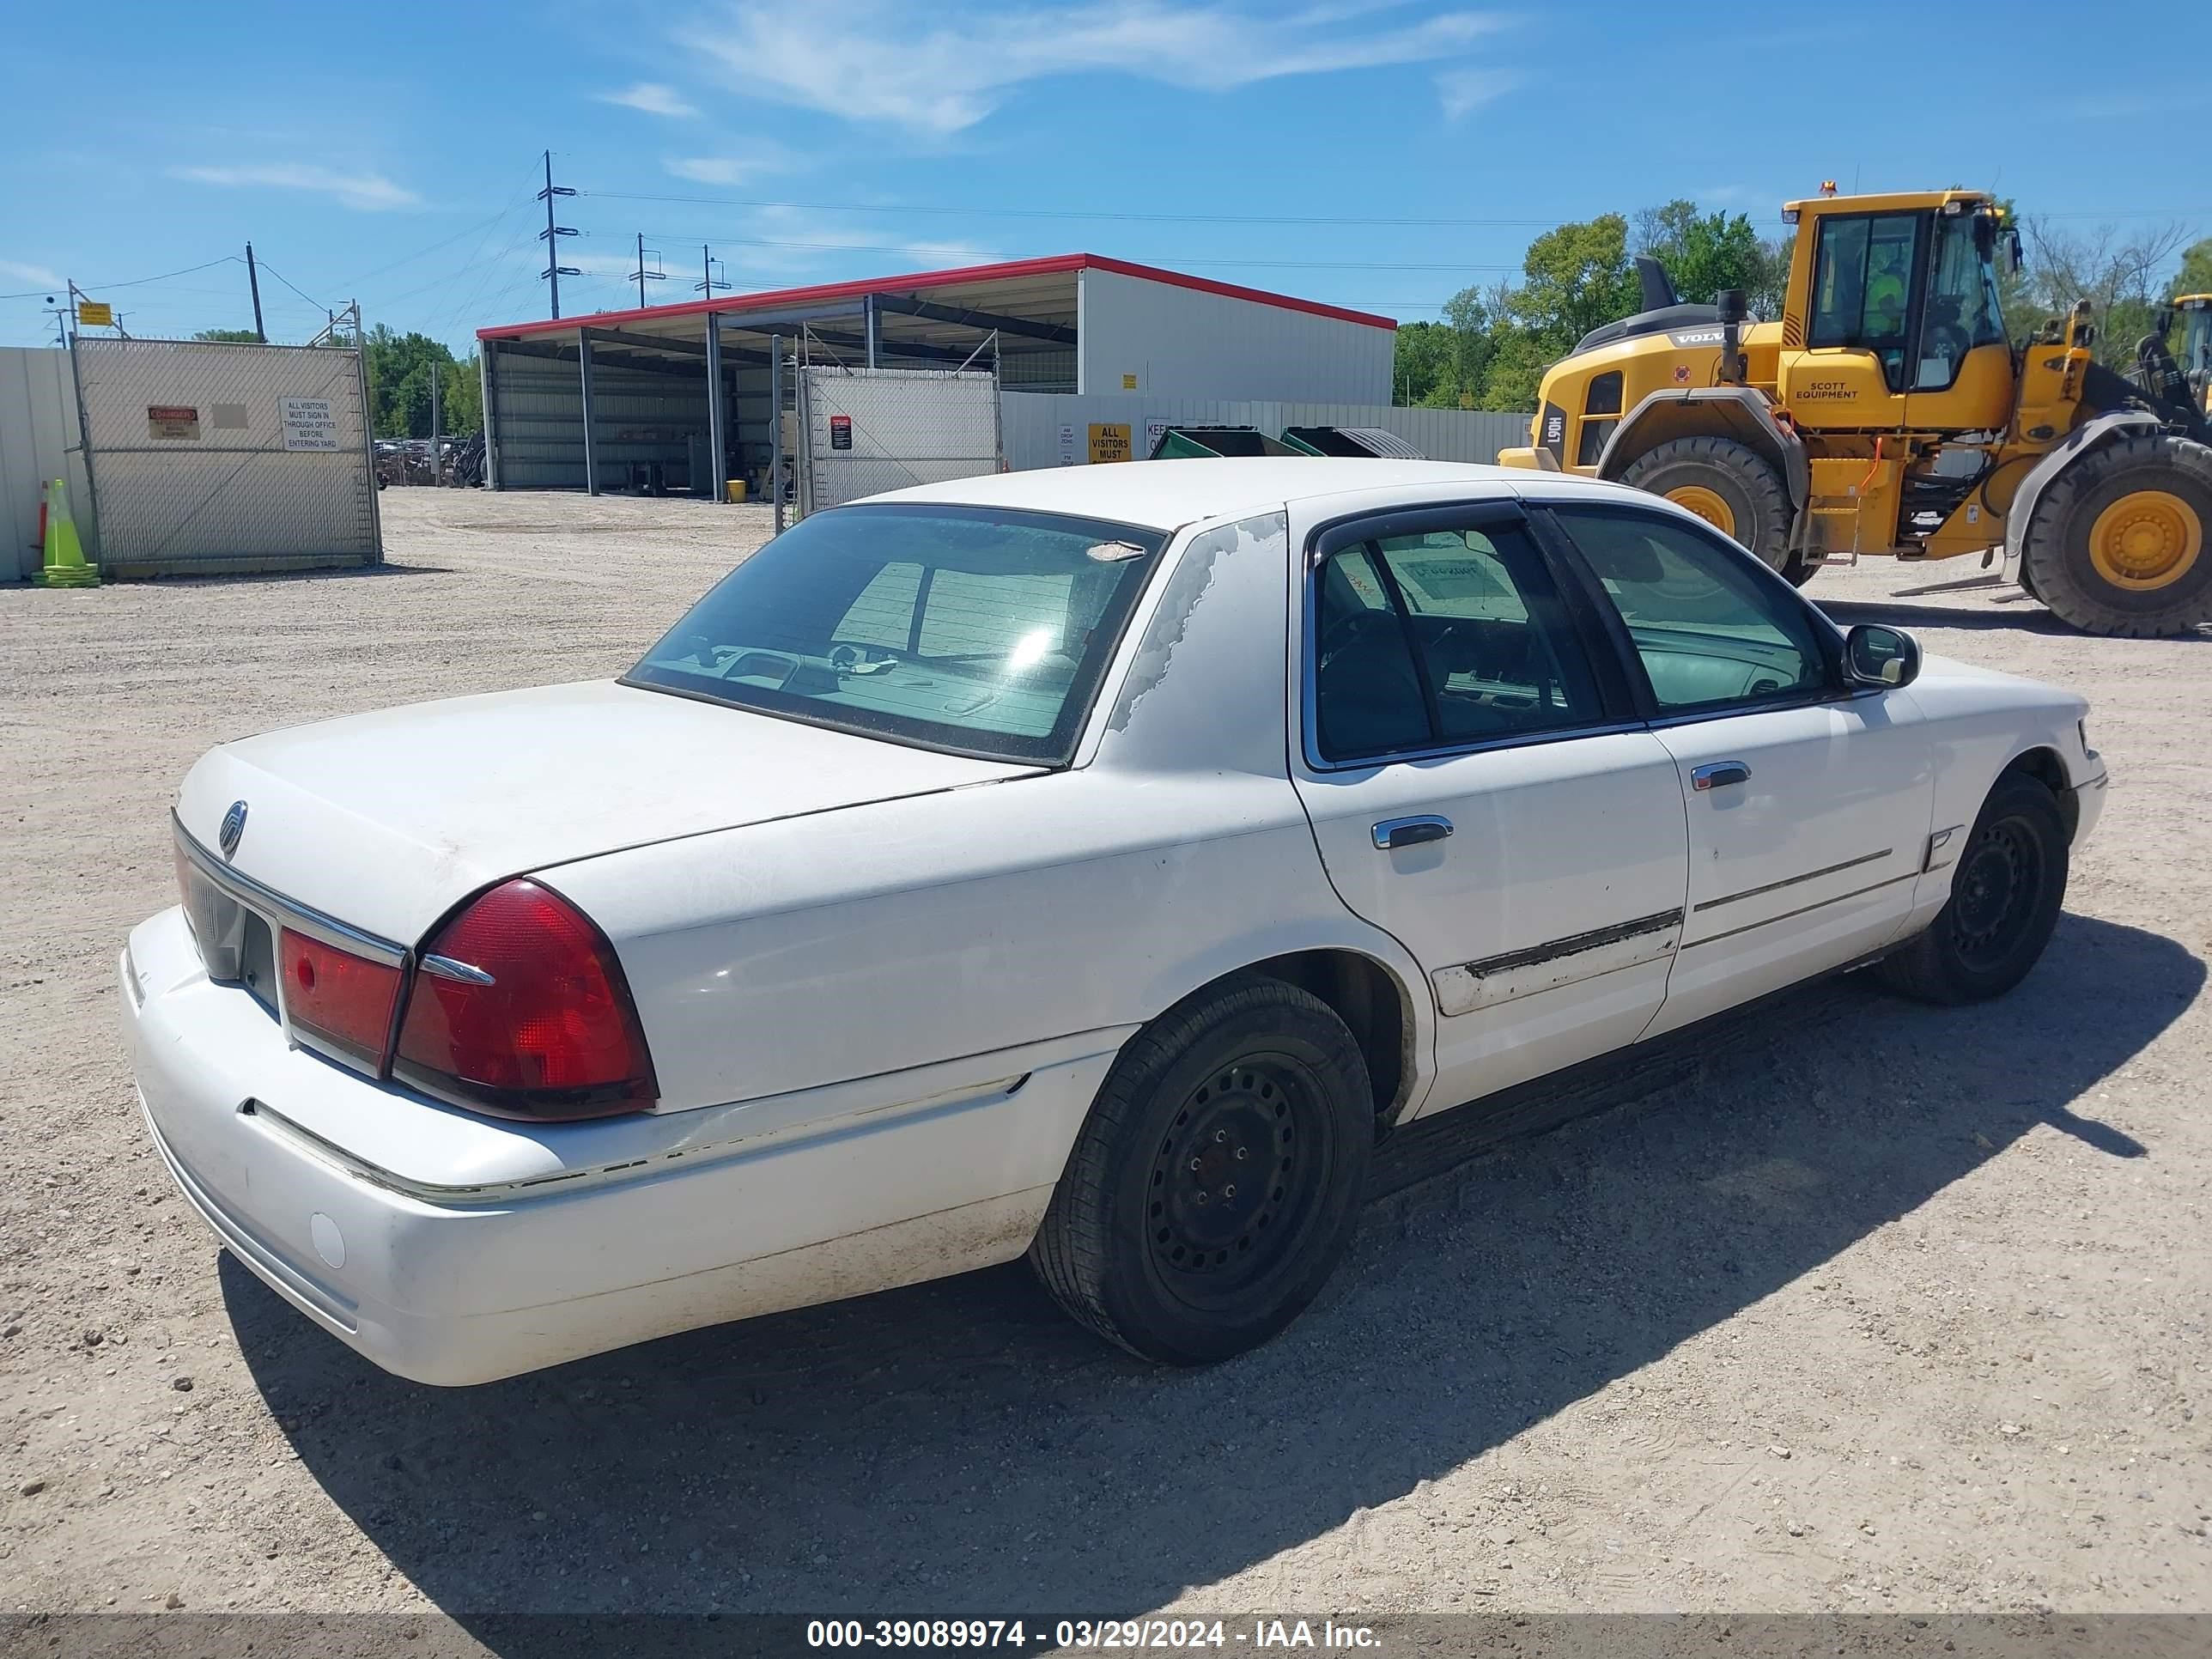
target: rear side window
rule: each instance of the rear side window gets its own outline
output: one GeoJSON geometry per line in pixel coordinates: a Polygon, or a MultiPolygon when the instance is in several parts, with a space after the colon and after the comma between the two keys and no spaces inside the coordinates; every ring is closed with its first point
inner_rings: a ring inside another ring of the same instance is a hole
{"type": "Polygon", "coordinates": [[[1339,761],[1536,734],[1596,723],[1604,714],[1598,684],[1547,566],[1524,528],[1496,525],[1376,538],[1346,548],[1328,558],[1316,574],[1315,656],[1316,744],[1322,759],[1339,761]]]}
{"type": "Polygon", "coordinates": [[[1130,611],[1168,538],[1158,532],[1060,515],[955,507],[883,506],[837,508],[808,517],[730,574],[646,654],[624,683],[984,758],[1065,763],[1130,611]]]}
{"type": "Polygon", "coordinates": [[[1804,604],[1761,575],[1741,550],[1707,538],[1670,519],[1630,511],[1558,506],[1552,509],[1598,577],[1625,623],[1661,711],[1676,714],[1792,699],[1826,690],[1827,660],[1804,604]]]}

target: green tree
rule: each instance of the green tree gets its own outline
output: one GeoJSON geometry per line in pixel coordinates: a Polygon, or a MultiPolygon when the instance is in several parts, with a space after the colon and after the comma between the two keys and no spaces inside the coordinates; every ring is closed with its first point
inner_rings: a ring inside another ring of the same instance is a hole
{"type": "Polygon", "coordinates": [[[1658,258],[1683,301],[1713,304],[1722,289],[1735,289],[1745,292],[1748,308],[1757,316],[1778,316],[1782,289],[1787,272],[1787,254],[1761,241],[1746,215],[1701,214],[1693,202],[1680,198],[1638,215],[1635,252],[1658,258]]]}
{"type": "Polygon", "coordinates": [[[2173,298],[2186,295],[2212,294],[2212,238],[2207,238],[2196,242],[2182,251],[2177,272],[2168,285],[2167,297],[2173,298]]]}
{"type": "Polygon", "coordinates": [[[1523,283],[1511,290],[1507,307],[1512,320],[1556,356],[1564,354],[1590,330],[1636,311],[1640,292],[1627,253],[1627,222],[1620,214],[1607,214],[1588,222],[1565,223],[1534,239],[1523,257],[1523,283]]]}
{"type": "Polygon", "coordinates": [[[382,324],[368,330],[366,351],[375,435],[386,438],[428,438],[431,428],[431,377],[434,364],[441,401],[441,432],[451,435],[467,435],[481,429],[480,385],[473,357],[465,364],[458,363],[447,346],[416,331],[401,335],[382,324]]]}
{"type": "Polygon", "coordinates": [[[251,329],[210,328],[198,331],[190,337],[192,340],[220,343],[258,343],[260,337],[251,329]]]}

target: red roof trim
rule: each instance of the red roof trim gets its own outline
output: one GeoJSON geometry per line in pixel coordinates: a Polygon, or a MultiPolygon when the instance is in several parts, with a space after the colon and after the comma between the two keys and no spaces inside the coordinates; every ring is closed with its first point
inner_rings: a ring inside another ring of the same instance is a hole
{"type": "Polygon", "coordinates": [[[1010,280],[1092,269],[1391,331],[1398,325],[1389,318],[1089,253],[1073,253],[1024,260],[823,284],[654,307],[484,327],[476,331],[478,339],[515,339],[586,326],[611,327],[646,319],[780,309],[861,298],[872,294],[910,292],[993,280],[1010,280]]]}

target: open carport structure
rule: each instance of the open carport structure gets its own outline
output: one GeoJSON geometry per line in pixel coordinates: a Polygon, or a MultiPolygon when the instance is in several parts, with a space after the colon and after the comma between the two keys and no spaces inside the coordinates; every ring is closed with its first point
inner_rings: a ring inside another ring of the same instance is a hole
{"type": "Polygon", "coordinates": [[[1376,404],[1389,401],[1395,324],[1388,319],[1083,252],[481,329],[489,483],[495,489],[665,489],[722,497],[730,479],[764,490],[781,441],[770,410],[791,407],[791,368],[797,359],[884,368],[994,368],[1007,393],[1112,392],[1187,397],[1310,399],[1376,404]]]}

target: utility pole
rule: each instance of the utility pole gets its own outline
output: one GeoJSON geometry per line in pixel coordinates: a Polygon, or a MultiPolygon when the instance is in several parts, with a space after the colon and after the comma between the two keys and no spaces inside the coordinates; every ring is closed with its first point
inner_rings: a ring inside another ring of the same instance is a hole
{"type": "Polygon", "coordinates": [[[442,485],[442,457],[440,445],[441,416],[441,388],[439,366],[434,359],[430,364],[430,451],[434,485],[442,485]]]}
{"type": "Polygon", "coordinates": [[[693,285],[695,290],[711,299],[717,289],[726,290],[732,286],[726,279],[717,278],[714,272],[714,263],[708,246],[702,244],[702,283],[693,285]]]}
{"type": "Polygon", "coordinates": [[[556,198],[575,196],[574,189],[553,185],[549,149],[544,154],[545,187],[537,196],[546,204],[546,228],[538,238],[548,243],[548,266],[540,277],[550,283],[550,316],[556,320],[561,315],[557,280],[562,275],[581,276],[581,269],[564,266],[558,261],[558,238],[578,234],[574,228],[559,226],[556,222],[556,198]]]}
{"type": "MultiPolygon", "coordinates": [[[[646,282],[665,280],[665,273],[658,269],[647,270],[645,261],[647,251],[643,246],[641,231],[636,237],[637,268],[633,273],[633,278],[637,283],[639,293],[639,308],[643,309],[647,307],[646,282]]],[[[659,254],[655,250],[655,258],[658,263],[659,254]]]]}
{"type": "Polygon", "coordinates": [[[246,262],[247,265],[254,316],[255,334],[258,342],[266,344],[266,340],[258,285],[258,272],[252,245],[250,240],[246,243],[246,262]]]}

